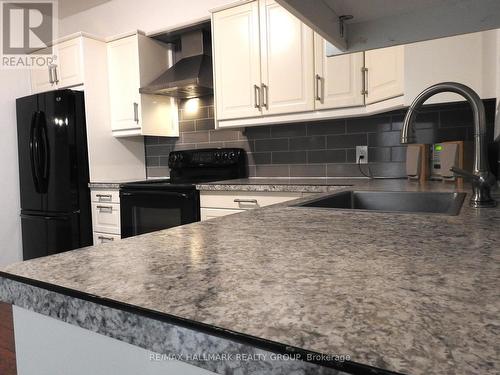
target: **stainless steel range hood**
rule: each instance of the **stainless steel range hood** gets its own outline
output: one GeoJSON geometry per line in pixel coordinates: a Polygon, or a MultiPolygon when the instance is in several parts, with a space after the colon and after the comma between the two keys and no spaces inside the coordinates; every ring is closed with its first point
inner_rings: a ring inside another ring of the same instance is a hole
{"type": "Polygon", "coordinates": [[[192,98],[207,95],[213,93],[213,78],[212,65],[210,31],[202,29],[190,29],[177,31],[173,33],[156,36],[155,39],[170,43],[174,42],[176,47],[175,55],[177,62],[170,68],[145,87],[141,87],[139,92],[145,94],[153,94],[170,96],[180,98],[192,98]]]}

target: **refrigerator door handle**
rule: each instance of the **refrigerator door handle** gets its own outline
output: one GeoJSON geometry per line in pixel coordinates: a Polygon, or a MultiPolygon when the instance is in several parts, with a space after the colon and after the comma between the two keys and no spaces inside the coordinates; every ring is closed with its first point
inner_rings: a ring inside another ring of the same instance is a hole
{"type": "Polygon", "coordinates": [[[47,188],[49,173],[49,160],[50,162],[49,153],[49,147],[47,133],[45,114],[42,111],[41,113],[43,121],[41,121],[39,125],[40,133],[40,137],[42,142],[41,145],[42,145],[41,150],[43,165],[41,165],[41,174],[43,181],[43,190],[44,194],[47,190],[47,188]]]}
{"type": "Polygon", "coordinates": [[[47,220],[58,221],[67,221],[70,219],[69,216],[54,216],[36,215],[32,215],[22,214],[19,216],[23,219],[40,220],[40,219],[47,220]]]}
{"type": "Polygon", "coordinates": [[[36,193],[40,193],[39,179],[38,172],[38,160],[37,156],[38,150],[37,140],[38,116],[39,112],[33,113],[30,129],[29,147],[30,153],[30,158],[31,170],[36,193]]]}

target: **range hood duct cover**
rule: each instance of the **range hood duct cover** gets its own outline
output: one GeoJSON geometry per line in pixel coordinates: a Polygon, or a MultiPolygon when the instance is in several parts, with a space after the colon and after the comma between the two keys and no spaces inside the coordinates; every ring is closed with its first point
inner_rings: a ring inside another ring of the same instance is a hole
{"type": "Polygon", "coordinates": [[[180,98],[193,98],[208,95],[213,93],[213,82],[212,59],[210,54],[210,35],[205,31],[201,30],[197,30],[180,35],[181,59],[170,68],[145,87],[140,88],[139,92],[145,94],[165,95],[180,98]]]}

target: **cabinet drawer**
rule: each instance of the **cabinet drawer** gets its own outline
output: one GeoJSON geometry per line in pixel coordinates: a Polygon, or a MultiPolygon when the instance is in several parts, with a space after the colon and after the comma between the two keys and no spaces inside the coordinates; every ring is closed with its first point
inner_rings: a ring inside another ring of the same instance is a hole
{"type": "Polygon", "coordinates": [[[92,212],[93,230],[97,232],[107,233],[120,235],[120,205],[113,203],[100,203],[92,202],[92,212]]]}
{"type": "Polygon", "coordinates": [[[113,242],[117,241],[121,239],[121,236],[117,234],[112,234],[95,232],[93,234],[93,242],[94,246],[99,245],[105,243],[113,242]]]}
{"type": "Polygon", "coordinates": [[[92,190],[91,193],[91,202],[106,203],[120,203],[119,192],[119,190],[92,190]]]}
{"type": "Polygon", "coordinates": [[[289,192],[291,193],[284,192],[276,193],[262,192],[242,193],[242,194],[231,192],[202,192],[200,195],[201,208],[215,208],[238,209],[242,210],[258,208],[295,199],[301,197],[302,193],[289,192]]]}
{"type": "Polygon", "coordinates": [[[236,213],[244,212],[245,210],[226,209],[208,208],[201,208],[201,221],[209,220],[210,219],[224,216],[236,213]]]}

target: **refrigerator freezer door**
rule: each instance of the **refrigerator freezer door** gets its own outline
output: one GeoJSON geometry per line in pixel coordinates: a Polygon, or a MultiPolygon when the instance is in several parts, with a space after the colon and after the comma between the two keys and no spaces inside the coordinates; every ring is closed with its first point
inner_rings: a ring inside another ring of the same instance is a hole
{"type": "Polygon", "coordinates": [[[55,216],[43,215],[35,215],[21,214],[23,249],[23,260],[27,260],[71,250],[80,247],[79,224],[79,214],[72,214],[55,216]]]}
{"type": "Polygon", "coordinates": [[[69,90],[60,90],[39,95],[39,108],[43,116],[40,127],[39,138],[41,153],[41,180],[46,194],[43,209],[48,212],[72,212],[78,210],[79,206],[78,185],[79,169],[87,166],[78,166],[75,124],[75,117],[79,115],[75,110],[75,94],[69,90]]]}
{"type": "Polygon", "coordinates": [[[38,111],[38,96],[30,96],[22,98],[16,100],[18,135],[18,148],[20,187],[21,208],[27,210],[42,210],[43,193],[41,195],[39,184],[39,151],[38,133],[40,114],[38,111]]]}

